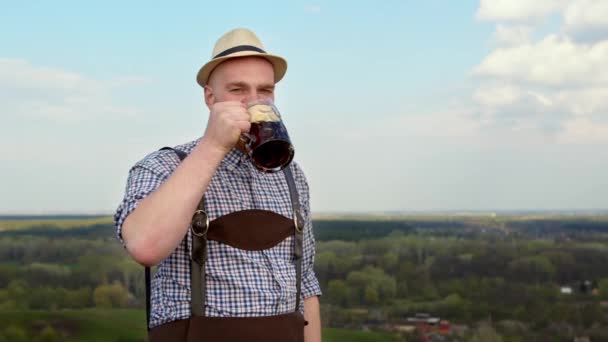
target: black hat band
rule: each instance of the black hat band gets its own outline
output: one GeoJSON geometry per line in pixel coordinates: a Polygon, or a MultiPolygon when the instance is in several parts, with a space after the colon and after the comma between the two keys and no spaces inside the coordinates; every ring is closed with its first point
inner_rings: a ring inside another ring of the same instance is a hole
{"type": "Polygon", "coordinates": [[[248,45],[240,45],[227,49],[213,57],[213,59],[219,58],[222,57],[229,55],[233,53],[244,51],[253,51],[261,53],[266,53],[264,50],[254,46],[248,45]]]}

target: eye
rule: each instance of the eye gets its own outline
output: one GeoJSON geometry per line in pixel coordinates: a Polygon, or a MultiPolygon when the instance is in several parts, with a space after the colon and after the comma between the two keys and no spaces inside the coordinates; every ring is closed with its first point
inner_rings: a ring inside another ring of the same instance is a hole
{"type": "Polygon", "coordinates": [[[231,88],[229,91],[232,93],[240,92],[242,89],[243,88],[231,88]]]}

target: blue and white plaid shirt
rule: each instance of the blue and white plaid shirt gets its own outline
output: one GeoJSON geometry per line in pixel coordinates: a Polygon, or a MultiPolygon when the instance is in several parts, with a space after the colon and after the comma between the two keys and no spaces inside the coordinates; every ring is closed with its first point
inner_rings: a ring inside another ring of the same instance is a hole
{"type": "MultiPolygon", "coordinates": [[[[260,251],[245,251],[214,241],[208,241],[207,288],[205,311],[206,316],[235,317],[246,317],[276,315],[294,311],[296,301],[296,274],[293,259],[293,237],[289,237],[274,247],[260,251]]],[[[233,149],[222,161],[206,191],[206,210],[210,220],[237,211],[249,209],[269,210],[292,219],[293,212],[287,184],[283,173],[266,174],[257,171],[242,152],[233,149]]],[[[186,237],[168,258],[161,262],[152,280],[151,312],[150,327],[176,320],[188,318],[191,314],[189,251],[185,243],[191,243],[191,234],[189,229],[186,237]]],[[[181,161],[171,149],[151,153],[132,167],[129,173],[125,196],[114,216],[118,238],[122,244],[121,227],[128,214],[135,209],[140,201],[159,187],[171,174],[181,161]]],[[[321,294],[320,286],[313,269],[315,249],[310,213],[308,184],[302,171],[294,161],[290,166],[294,175],[302,209],[302,216],[305,222],[302,273],[302,298],[321,294]]],[[[190,154],[199,140],[175,147],[190,154]]],[[[304,311],[302,302],[299,309],[304,311]]]]}

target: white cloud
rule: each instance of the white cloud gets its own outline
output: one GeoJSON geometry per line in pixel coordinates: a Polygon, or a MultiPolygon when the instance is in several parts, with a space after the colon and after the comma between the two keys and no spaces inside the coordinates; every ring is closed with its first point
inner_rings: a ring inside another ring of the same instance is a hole
{"type": "Polygon", "coordinates": [[[527,26],[512,26],[498,25],[494,35],[494,39],[497,44],[501,46],[517,46],[526,44],[530,43],[530,36],[532,32],[531,28],[527,26]]]}
{"type": "Polygon", "coordinates": [[[604,0],[577,0],[572,2],[565,8],[564,17],[564,23],[566,32],[586,40],[608,39],[608,1],[604,0]]]}
{"type": "Polygon", "coordinates": [[[481,0],[480,5],[476,14],[477,19],[495,21],[495,20],[508,21],[528,21],[541,18],[562,8],[566,2],[565,0],[481,0]]]}
{"type": "Polygon", "coordinates": [[[71,72],[53,68],[32,65],[28,61],[20,59],[14,59],[0,58],[0,86],[5,87],[28,89],[56,89],[77,90],[84,86],[89,87],[93,85],[90,81],[86,79],[81,75],[71,72]]]}
{"type": "Polygon", "coordinates": [[[518,101],[522,96],[521,90],[519,88],[509,85],[496,85],[494,86],[484,87],[476,90],[473,95],[473,98],[475,102],[481,105],[491,107],[497,107],[511,104],[518,101]]]}
{"type": "Polygon", "coordinates": [[[474,91],[473,97],[479,121],[482,125],[482,129],[521,131],[526,131],[530,134],[537,133],[541,138],[563,143],[608,143],[608,117],[608,87],[554,88],[539,88],[532,90],[529,86],[512,84],[506,85],[487,85],[474,91]]]}
{"type": "Polygon", "coordinates": [[[530,137],[537,135],[541,141],[550,141],[562,143],[608,143],[608,67],[608,35],[598,36],[598,32],[608,33],[608,1],[597,0],[549,1],[493,1],[481,0],[477,15],[478,19],[498,21],[494,37],[495,48],[471,71],[480,83],[472,95],[473,106],[483,130],[490,130],[499,134],[521,132],[530,137]],[[551,32],[536,40],[532,38],[533,26],[512,23],[544,19],[556,12],[561,13],[562,22],[558,32],[551,32]]]}
{"type": "Polygon", "coordinates": [[[557,100],[555,94],[541,90],[533,90],[512,84],[490,84],[476,90],[473,95],[473,100],[476,106],[479,121],[483,123],[484,129],[501,130],[505,129],[516,131],[526,130],[535,131],[542,135],[552,135],[561,130],[560,123],[568,114],[557,100]]]}
{"type": "Polygon", "coordinates": [[[490,53],[474,70],[475,75],[548,86],[558,86],[569,87],[575,85],[587,85],[591,84],[600,85],[608,84],[608,70],[606,66],[608,59],[608,40],[595,43],[591,45],[587,44],[577,44],[567,37],[551,34],[537,43],[505,48],[499,48],[490,53]]]}
{"type": "Polygon", "coordinates": [[[44,119],[64,121],[79,121],[96,117],[131,116],[136,114],[137,110],[133,107],[117,105],[112,97],[112,90],[117,87],[130,84],[143,82],[142,79],[128,77],[106,81],[96,80],[74,72],[60,69],[34,65],[24,59],[12,59],[0,58],[0,101],[3,105],[3,113],[12,117],[44,119]]]}

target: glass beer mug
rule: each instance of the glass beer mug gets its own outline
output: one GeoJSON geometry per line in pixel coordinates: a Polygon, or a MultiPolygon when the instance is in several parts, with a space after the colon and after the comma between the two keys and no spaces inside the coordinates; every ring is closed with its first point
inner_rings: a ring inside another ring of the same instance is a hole
{"type": "Polygon", "coordinates": [[[271,100],[265,99],[251,102],[247,104],[247,110],[251,118],[251,127],[249,132],[242,134],[241,138],[245,145],[245,149],[252,163],[258,170],[268,173],[277,172],[287,167],[294,157],[294,149],[282,120],[279,112],[274,104],[271,100]]]}

